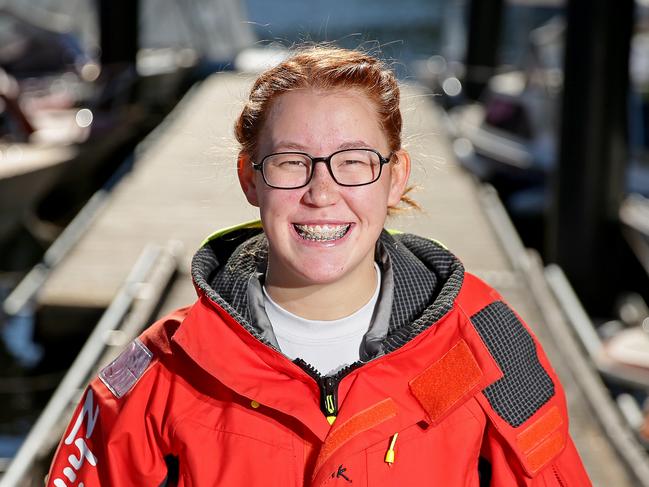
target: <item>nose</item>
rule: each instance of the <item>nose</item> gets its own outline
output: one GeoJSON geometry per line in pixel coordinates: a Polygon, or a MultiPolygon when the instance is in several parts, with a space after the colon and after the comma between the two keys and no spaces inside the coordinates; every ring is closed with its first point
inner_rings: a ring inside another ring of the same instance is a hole
{"type": "Polygon", "coordinates": [[[303,198],[305,203],[312,206],[328,206],[333,204],[338,200],[340,187],[333,179],[325,163],[316,163],[313,168],[314,172],[312,178],[307,187],[303,198]]]}

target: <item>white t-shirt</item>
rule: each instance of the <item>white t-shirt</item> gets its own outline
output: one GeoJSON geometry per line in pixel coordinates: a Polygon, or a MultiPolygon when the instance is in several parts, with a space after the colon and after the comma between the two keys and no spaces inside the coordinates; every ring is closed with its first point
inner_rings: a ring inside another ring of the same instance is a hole
{"type": "Polygon", "coordinates": [[[327,375],[359,360],[359,351],[362,339],[369,327],[380,290],[380,271],[375,262],[376,275],[377,277],[376,288],[370,300],[361,308],[349,316],[340,319],[324,321],[318,320],[309,320],[298,316],[284,309],[271,299],[264,286],[264,306],[281,351],[292,360],[299,357],[316,368],[322,375],[327,375]]]}

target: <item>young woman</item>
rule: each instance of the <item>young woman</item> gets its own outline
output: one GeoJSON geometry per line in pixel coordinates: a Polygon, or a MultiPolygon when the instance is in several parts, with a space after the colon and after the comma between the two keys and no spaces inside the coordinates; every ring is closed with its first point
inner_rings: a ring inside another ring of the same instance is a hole
{"type": "Polygon", "coordinates": [[[402,145],[398,86],[393,73],[374,57],[354,51],[318,46],[303,49],[257,79],[234,129],[241,146],[237,167],[242,189],[251,204],[259,207],[261,220],[212,235],[196,253],[191,267],[199,301],[151,326],[92,382],[71,421],[53,462],[48,485],[132,486],[345,486],[431,485],[440,486],[584,486],[591,485],[568,433],[568,420],[562,387],[531,331],[494,290],[467,272],[451,252],[427,238],[384,231],[386,214],[404,198],[411,162],[402,145]]]}

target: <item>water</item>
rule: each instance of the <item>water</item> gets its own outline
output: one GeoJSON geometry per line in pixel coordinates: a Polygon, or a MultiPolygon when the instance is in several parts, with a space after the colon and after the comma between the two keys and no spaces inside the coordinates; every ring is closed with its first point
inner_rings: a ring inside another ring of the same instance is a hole
{"type": "Polygon", "coordinates": [[[16,361],[19,366],[26,368],[31,368],[37,365],[43,357],[44,352],[42,346],[34,342],[34,316],[32,310],[26,309],[10,319],[8,318],[0,330],[0,336],[8,352],[16,361]]]}
{"type": "MultiPolygon", "coordinates": [[[[305,41],[334,41],[338,44],[348,48],[368,47],[384,58],[398,61],[396,66],[397,74],[401,76],[408,75],[407,64],[414,60],[426,58],[436,54],[441,54],[452,60],[463,60],[466,43],[466,17],[468,0],[362,0],[351,2],[347,0],[330,0],[326,2],[308,2],[297,0],[284,0],[280,2],[270,2],[263,0],[245,0],[248,15],[258,39],[264,42],[276,41],[286,46],[305,41]]],[[[555,15],[561,14],[563,9],[559,6],[518,6],[504,7],[500,59],[503,64],[520,64],[525,53],[528,33],[555,15]]]]}
{"type": "MultiPolygon", "coordinates": [[[[0,459],[10,458],[15,454],[61,377],[61,373],[48,373],[44,375],[31,375],[43,357],[43,349],[34,342],[34,323],[33,314],[30,309],[26,309],[11,319],[0,312],[0,405],[0,459]]],[[[10,283],[2,281],[0,285],[0,305],[10,290],[10,283]]]]}
{"type": "Polygon", "coordinates": [[[300,0],[284,0],[280,2],[270,2],[263,0],[245,0],[248,17],[254,28],[257,38],[264,42],[278,42],[286,46],[305,41],[334,41],[339,45],[351,48],[363,47],[384,58],[404,62],[430,56],[439,49],[441,27],[447,0],[364,0],[353,1],[345,0],[330,0],[326,2],[307,2],[300,0]]]}

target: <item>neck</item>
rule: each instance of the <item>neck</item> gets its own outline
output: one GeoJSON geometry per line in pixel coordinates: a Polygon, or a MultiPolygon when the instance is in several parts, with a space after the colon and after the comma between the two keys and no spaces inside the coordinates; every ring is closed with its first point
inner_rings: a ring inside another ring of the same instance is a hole
{"type": "Polygon", "coordinates": [[[364,306],[370,299],[376,290],[377,282],[376,271],[372,262],[332,283],[314,284],[299,286],[289,286],[274,278],[270,268],[266,279],[265,288],[272,299],[280,306],[286,310],[305,319],[326,321],[339,319],[350,315],[364,306]]]}

